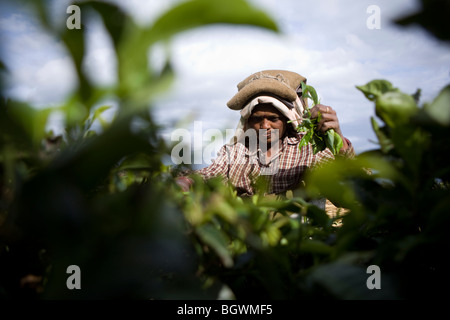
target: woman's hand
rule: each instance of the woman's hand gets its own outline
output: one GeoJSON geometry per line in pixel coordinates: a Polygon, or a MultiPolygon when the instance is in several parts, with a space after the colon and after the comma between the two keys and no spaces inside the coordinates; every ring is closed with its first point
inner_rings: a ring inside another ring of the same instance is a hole
{"type": "Polygon", "coordinates": [[[323,133],[330,129],[334,129],[341,137],[343,141],[342,151],[347,150],[349,146],[348,147],[347,139],[345,139],[341,131],[338,118],[335,110],[334,110],[329,106],[324,105],[320,104],[317,104],[310,110],[311,114],[311,118],[317,118],[320,111],[321,119],[318,124],[317,129],[323,133]]]}

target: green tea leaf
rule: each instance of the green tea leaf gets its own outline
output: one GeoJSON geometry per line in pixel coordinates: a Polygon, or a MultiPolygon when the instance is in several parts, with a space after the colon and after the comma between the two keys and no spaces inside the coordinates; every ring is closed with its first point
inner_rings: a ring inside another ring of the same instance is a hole
{"type": "Polygon", "coordinates": [[[407,124],[412,116],[419,110],[414,99],[411,95],[400,92],[394,92],[390,91],[382,94],[377,97],[375,110],[377,116],[381,118],[388,126],[392,128],[397,126],[401,126],[407,124]]]}
{"type": "Polygon", "coordinates": [[[305,99],[311,99],[313,102],[313,106],[319,103],[318,96],[316,91],[314,87],[308,85],[307,86],[305,82],[301,82],[302,92],[302,97],[305,99]]]}
{"type": "Polygon", "coordinates": [[[389,152],[393,147],[394,147],[392,142],[387,135],[384,129],[380,128],[374,117],[371,117],[371,121],[372,127],[377,137],[381,150],[385,153],[389,152]]]}
{"type": "Polygon", "coordinates": [[[83,62],[85,55],[85,32],[83,28],[79,29],[67,30],[60,36],[69,52],[74,63],[78,78],[79,82],[78,93],[79,97],[90,109],[91,105],[87,105],[91,98],[93,89],[88,77],[87,77],[83,68],[83,62]]]}
{"type": "Polygon", "coordinates": [[[305,252],[322,255],[327,255],[331,253],[333,249],[328,245],[321,241],[317,240],[306,240],[301,243],[300,247],[300,251],[305,252]]]}
{"type": "MultiPolygon", "coordinates": [[[[328,130],[325,134],[318,132],[317,127],[322,118],[322,114],[319,111],[317,118],[312,119],[311,117],[310,108],[306,108],[302,122],[297,128],[297,132],[307,132],[300,141],[299,148],[311,143],[313,149],[313,153],[315,154],[322,151],[328,147],[334,155],[338,154],[343,145],[342,138],[332,129],[328,130]]],[[[306,85],[303,81],[301,84],[303,98],[311,98],[316,106],[319,102],[317,93],[313,86],[306,85]]]]}
{"type": "Polygon", "coordinates": [[[322,151],[326,148],[325,136],[316,132],[313,135],[313,141],[314,153],[316,153],[322,151]]]}
{"type": "Polygon", "coordinates": [[[311,86],[307,85],[307,90],[310,95],[311,99],[313,100],[314,104],[315,105],[319,103],[318,98],[318,96],[315,89],[311,86]]]}
{"type": "Polygon", "coordinates": [[[20,124],[25,132],[29,135],[30,140],[32,141],[35,146],[39,146],[39,145],[46,135],[46,131],[45,130],[49,116],[53,110],[52,108],[38,109],[32,107],[26,104],[18,103],[12,103],[10,110],[11,114],[15,121],[20,124]]]}
{"type": "Polygon", "coordinates": [[[338,133],[333,130],[335,132],[333,133],[334,139],[335,150],[334,154],[340,153],[339,152],[343,146],[343,141],[341,137],[338,133]]]}
{"type": "Polygon", "coordinates": [[[195,230],[199,237],[215,251],[221,259],[223,263],[226,267],[231,267],[233,264],[233,260],[230,253],[227,248],[228,243],[229,241],[224,233],[215,227],[211,225],[202,225],[195,230]]]}
{"type": "Polygon", "coordinates": [[[314,132],[312,131],[314,130],[309,130],[302,138],[300,141],[299,146],[299,148],[301,148],[307,145],[310,143],[314,132]]]}
{"type": "Polygon", "coordinates": [[[376,100],[379,96],[387,92],[394,91],[398,91],[398,89],[393,87],[392,83],[386,80],[378,79],[380,80],[373,80],[369,82],[365,85],[355,87],[359,90],[362,91],[366,98],[372,101],[376,100]]]}
{"type": "Polygon", "coordinates": [[[100,15],[102,19],[106,29],[111,37],[114,46],[117,51],[123,38],[125,29],[131,21],[131,18],[118,6],[112,3],[103,2],[99,1],[88,1],[80,4],[82,12],[86,7],[91,7],[97,11],[100,15]]]}
{"type": "Polygon", "coordinates": [[[334,155],[338,154],[343,145],[343,141],[341,137],[334,129],[331,129],[326,132],[326,138],[325,143],[326,141],[326,146],[331,150],[334,155]]]}
{"type": "Polygon", "coordinates": [[[335,153],[334,138],[334,130],[328,130],[326,133],[326,143],[328,148],[334,153],[335,153]]]}
{"type": "Polygon", "coordinates": [[[167,39],[175,34],[186,30],[205,25],[218,23],[245,24],[259,26],[274,31],[279,31],[276,23],[264,12],[249,5],[246,1],[240,0],[230,0],[226,1],[216,0],[191,0],[193,1],[183,2],[173,8],[161,16],[147,32],[156,41],[167,39]]]}
{"type": "Polygon", "coordinates": [[[450,125],[450,85],[447,85],[431,103],[424,106],[424,110],[427,112],[429,116],[442,125],[446,126],[450,125]]]}
{"type": "Polygon", "coordinates": [[[110,109],[112,107],[110,106],[99,106],[95,111],[92,117],[92,121],[98,120],[103,128],[106,128],[107,124],[106,120],[102,117],[102,115],[105,111],[110,109]]]}

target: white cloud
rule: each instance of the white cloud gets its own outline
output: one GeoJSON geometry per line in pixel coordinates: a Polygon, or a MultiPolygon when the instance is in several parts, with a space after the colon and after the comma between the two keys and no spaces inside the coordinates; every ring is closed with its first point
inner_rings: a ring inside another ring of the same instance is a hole
{"type": "Polygon", "coordinates": [[[0,18],[0,29],[4,32],[22,32],[26,31],[30,29],[30,25],[24,20],[22,15],[20,14],[12,14],[12,15],[8,17],[0,18]]]}
{"type": "Polygon", "coordinates": [[[12,75],[9,89],[12,96],[28,102],[37,106],[44,106],[50,104],[54,104],[61,103],[73,89],[76,84],[76,79],[72,61],[67,57],[57,59],[53,59],[43,63],[43,65],[27,66],[16,69],[12,75]]]}
{"type": "Polygon", "coordinates": [[[60,102],[64,100],[66,96],[73,88],[76,83],[73,66],[69,58],[57,40],[46,34],[38,24],[27,15],[27,8],[0,18],[0,35],[3,41],[2,58],[8,67],[6,90],[12,97],[38,105],[42,105],[60,102]]]}
{"type": "Polygon", "coordinates": [[[47,99],[53,102],[61,102],[70,92],[75,87],[76,83],[75,71],[72,62],[68,57],[63,57],[65,58],[51,60],[46,63],[36,71],[35,76],[36,86],[34,87],[36,91],[31,101],[35,103],[45,103],[47,99]]]}

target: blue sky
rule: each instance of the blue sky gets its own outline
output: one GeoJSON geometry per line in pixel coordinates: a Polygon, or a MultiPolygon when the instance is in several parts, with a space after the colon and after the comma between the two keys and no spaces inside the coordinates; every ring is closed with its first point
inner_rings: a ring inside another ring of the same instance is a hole
{"type": "MultiPolygon", "coordinates": [[[[422,102],[429,101],[450,81],[450,53],[448,45],[439,42],[418,27],[399,28],[390,21],[419,9],[419,2],[411,0],[383,1],[318,0],[314,1],[282,0],[250,0],[257,6],[269,12],[281,28],[281,34],[244,26],[211,26],[182,33],[173,39],[171,46],[173,63],[178,76],[172,91],[158,100],[154,107],[154,116],[167,127],[163,134],[168,138],[175,122],[192,116],[185,126],[190,129],[194,120],[203,121],[203,128],[227,129],[236,127],[239,115],[226,107],[226,103],[235,93],[237,83],[252,73],[266,69],[285,69],[297,72],[308,78],[308,83],[316,88],[323,104],[333,107],[337,112],[344,135],[350,139],[358,152],[374,148],[370,117],[374,115],[374,106],[354,87],[375,79],[387,79],[406,93],[414,93],[418,87],[422,89],[422,102]],[[366,22],[370,15],[366,10],[371,4],[379,7],[381,20],[380,29],[369,29],[366,22]]],[[[0,35],[2,42],[1,58],[9,67],[8,92],[13,97],[41,106],[59,104],[76,85],[74,70],[66,53],[55,38],[48,37],[28,15],[24,7],[16,4],[7,6],[3,2],[0,6],[0,35]]],[[[111,43],[98,22],[88,26],[88,54],[84,65],[98,84],[110,84],[115,82],[115,63],[111,43]]],[[[147,24],[176,1],[161,1],[131,0],[120,2],[140,23],[147,24]]],[[[64,0],[52,1],[55,23],[64,23],[68,16],[66,9],[70,3],[64,0]]]]}

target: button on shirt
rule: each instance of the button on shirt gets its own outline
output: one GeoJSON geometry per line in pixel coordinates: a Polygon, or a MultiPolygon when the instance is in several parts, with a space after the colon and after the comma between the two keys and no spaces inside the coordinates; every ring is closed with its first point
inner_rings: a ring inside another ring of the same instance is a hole
{"type": "MultiPolygon", "coordinates": [[[[279,152],[273,155],[267,162],[259,149],[252,152],[243,144],[238,142],[232,145],[225,145],[221,147],[216,158],[211,165],[202,169],[195,171],[205,179],[221,176],[235,187],[239,195],[253,195],[255,192],[254,187],[254,183],[258,177],[263,176],[268,180],[268,188],[265,194],[280,194],[297,188],[303,179],[306,170],[320,163],[333,160],[334,156],[330,150],[326,149],[315,154],[310,143],[299,150],[299,144],[301,136],[290,137],[286,136],[280,144],[279,152]]],[[[348,139],[349,148],[345,155],[354,155],[354,151],[348,139]]]]}

